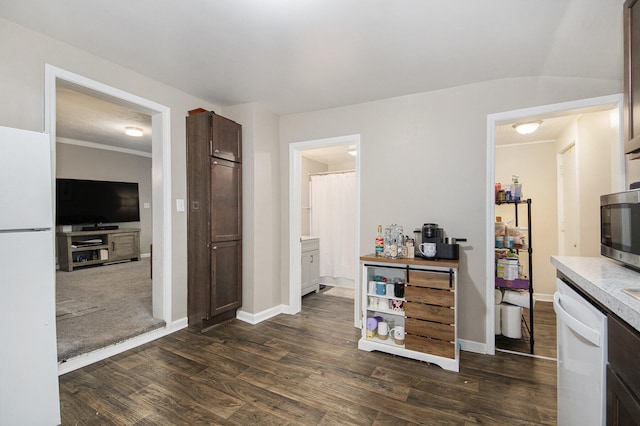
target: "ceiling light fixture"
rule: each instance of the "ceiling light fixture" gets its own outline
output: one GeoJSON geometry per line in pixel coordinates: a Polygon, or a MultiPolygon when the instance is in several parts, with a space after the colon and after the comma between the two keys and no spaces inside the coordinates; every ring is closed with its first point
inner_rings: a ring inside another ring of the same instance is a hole
{"type": "Polygon", "coordinates": [[[513,127],[518,133],[523,135],[530,134],[536,131],[541,124],[542,124],[542,119],[537,121],[522,123],[517,123],[513,125],[513,127]]]}
{"type": "Polygon", "coordinates": [[[357,150],[353,149],[353,150],[346,151],[349,152],[347,153],[353,156],[356,156],[357,154],[357,150]]]}
{"type": "Polygon", "coordinates": [[[126,134],[133,137],[142,137],[143,135],[144,134],[142,129],[137,127],[129,127],[129,126],[125,128],[125,134],[126,134]]]}

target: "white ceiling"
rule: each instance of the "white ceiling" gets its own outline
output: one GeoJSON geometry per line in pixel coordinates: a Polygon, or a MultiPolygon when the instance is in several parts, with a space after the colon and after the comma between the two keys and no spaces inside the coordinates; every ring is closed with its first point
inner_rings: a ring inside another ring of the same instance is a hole
{"type": "MultiPolygon", "coordinates": [[[[160,81],[215,104],[228,105],[257,101],[279,115],[335,107],[502,78],[533,76],[577,77],[622,80],[622,9],[624,0],[457,0],[191,0],[187,1],[151,0],[96,2],[81,0],[52,1],[48,0],[0,0],[0,16],[160,81]]],[[[62,107],[59,111],[58,136],[85,139],[89,129],[96,134],[122,125],[92,115],[92,109],[101,110],[98,102],[73,106],[82,97],[71,92],[58,95],[62,107]],[[66,113],[80,123],[66,122],[66,113]],[[90,128],[104,121],[102,129],[90,128]]],[[[132,119],[136,113],[103,105],[121,119],[132,119]]],[[[113,136],[103,135],[104,143],[129,145],[113,136]]]]}
{"type": "Polygon", "coordinates": [[[58,82],[56,90],[56,136],[58,140],[64,139],[69,140],[73,143],[79,141],[111,146],[124,149],[151,153],[151,138],[152,132],[150,115],[137,111],[135,106],[128,105],[120,100],[107,98],[104,94],[98,94],[87,93],[85,89],[69,84],[58,82]],[[143,129],[143,137],[133,137],[125,135],[125,130],[128,126],[143,129]]]}
{"type": "Polygon", "coordinates": [[[224,105],[257,102],[279,114],[316,110],[501,78],[548,75],[622,80],[622,0],[307,0],[148,0],[99,2],[82,0],[0,0],[0,16],[65,42],[216,104],[224,105]]]}

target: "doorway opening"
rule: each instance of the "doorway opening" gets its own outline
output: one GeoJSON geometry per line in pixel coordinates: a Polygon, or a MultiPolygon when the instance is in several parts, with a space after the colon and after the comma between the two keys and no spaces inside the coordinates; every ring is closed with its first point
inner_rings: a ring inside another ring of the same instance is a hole
{"type": "MultiPolygon", "coordinates": [[[[601,161],[606,162],[606,188],[596,190],[600,193],[613,192],[624,189],[625,164],[622,127],[616,124],[622,122],[622,95],[612,95],[489,115],[487,123],[487,201],[487,240],[486,331],[487,353],[494,354],[496,349],[496,337],[499,328],[496,304],[498,299],[495,286],[496,277],[496,216],[504,214],[493,201],[496,196],[496,181],[500,179],[508,186],[512,180],[512,175],[517,175],[535,161],[529,152],[545,150],[546,154],[538,160],[539,167],[531,166],[528,171],[521,173],[528,175],[527,179],[520,180],[523,199],[531,198],[531,254],[533,269],[531,280],[535,302],[551,302],[555,289],[555,272],[549,260],[549,256],[562,254],[562,221],[559,215],[570,212],[592,221],[599,210],[588,203],[562,201],[575,198],[565,196],[567,191],[560,187],[562,180],[557,174],[562,170],[558,161],[564,152],[572,151],[568,147],[579,137],[576,150],[592,142],[589,138],[596,134],[598,138],[606,137],[606,157],[600,157],[601,161]],[[511,129],[515,123],[543,120],[550,123],[563,118],[567,121],[564,125],[567,129],[558,136],[509,145],[499,141],[504,135],[505,129],[511,129]],[[592,121],[606,127],[606,131],[600,132],[589,125],[592,121]],[[605,124],[601,123],[603,116],[607,118],[605,124]]],[[[583,158],[581,166],[580,161],[571,169],[595,170],[597,165],[583,158]]],[[[580,192],[588,189],[589,184],[580,185],[583,175],[576,175],[576,188],[572,193],[580,198],[580,192]]],[[[578,232],[593,240],[593,234],[599,227],[581,228],[578,232]]],[[[535,353],[535,315],[533,325],[534,357],[535,353]]],[[[517,353],[528,353],[529,342],[527,337],[526,349],[517,353]]],[[[595,198],[584,196],[583,200],[595,198]]],[[[527,331],[524,326],[523,336],[527,331]]]]}
{"type": "Polygon", "coordinates": [[[172,292],[171,287],[171,213],[170,190],[171,178],[170,155],[170,108],[104,84],[47,64],[45,68],[45,132],[50,135],[50,143],[52,163],[52,191],[55,191],[56,165],[56,92],[58,85],[71,85],[95,96],[119,101],[151,116],[152,138],[151,180],[152,206],[152,241],[153,245],[152,304],[153,317],[165,321],[166,327],[123,342],[59,364],[59,375],[68,372],[132,348],[172,332],[176,325],[171,323],[172,292]]]}
{"type": "MultiPolygon", "coordinates": [[[[307,166],[303,167],[303,163],[311,165],[320,154],[326,155],[332,152],[352,150],[356,152],[355,161],[348,164],[349,172],[352,167],[355,174],[354,209],[353,227],[355,244],[353,248],[353,262],[352,266],[354,295],[354,324],[359,328],[359,308],[360,304],[358,288],[359,278],[359,226],[360,182],[359,161],[360,155],[360,135],[349,135],[347,136],[294,143],[290,145],[289,153],[290,167],[289,197],[291,201],[289,206],[290,232],[289,250],[290,254],[289,303],[287,313],[292,314],[300,312],[301,308],[302,277],[301,252],[301,237],[307,237],[305,233],[310,232],[309,218],[310,209],[308,204],[302,202],[303,192],[308,195],[308,175],[310,171],[307,166]],[[303,173],[306,175],[303,183],[303,173]],[[305,162],[302,157],[306,156],[305,162]],[[302,186],[306,186],[305,191],[302,186]]],[[[337,171],[344,171],[345,164],[335,164],[326,172],[337,171]]],[[[322,250],[319,255],[323,257],[322,250]]],[[[316,170],[321,173],[325,171],[316,170]]]]}

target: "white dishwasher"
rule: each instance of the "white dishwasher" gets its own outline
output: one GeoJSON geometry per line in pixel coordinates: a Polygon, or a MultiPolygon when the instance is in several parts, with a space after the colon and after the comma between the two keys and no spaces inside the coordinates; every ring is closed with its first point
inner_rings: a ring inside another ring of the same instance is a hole
{"type": "Polygon", "coordinates": [[[556,278],[557,289],[554,295],[554,310],[556,314],[557,330],[557,355],[558,359],[557,380],[557,409],[559,426],[588,425],[604,425],[606,418],[606,375],[607,353],[607,316],[561,280],[556,278]]]}

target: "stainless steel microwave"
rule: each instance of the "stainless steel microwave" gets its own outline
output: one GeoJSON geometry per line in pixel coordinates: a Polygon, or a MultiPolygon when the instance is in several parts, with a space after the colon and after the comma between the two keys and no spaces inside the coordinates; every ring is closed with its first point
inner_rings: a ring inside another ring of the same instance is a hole
{"type": "Polygon", "coordinates": [[[635,189],[630,191],[600,196],[601,238],[601,254],[623,263],[636,269],[640,270],[640,189],[635,189]]]}

